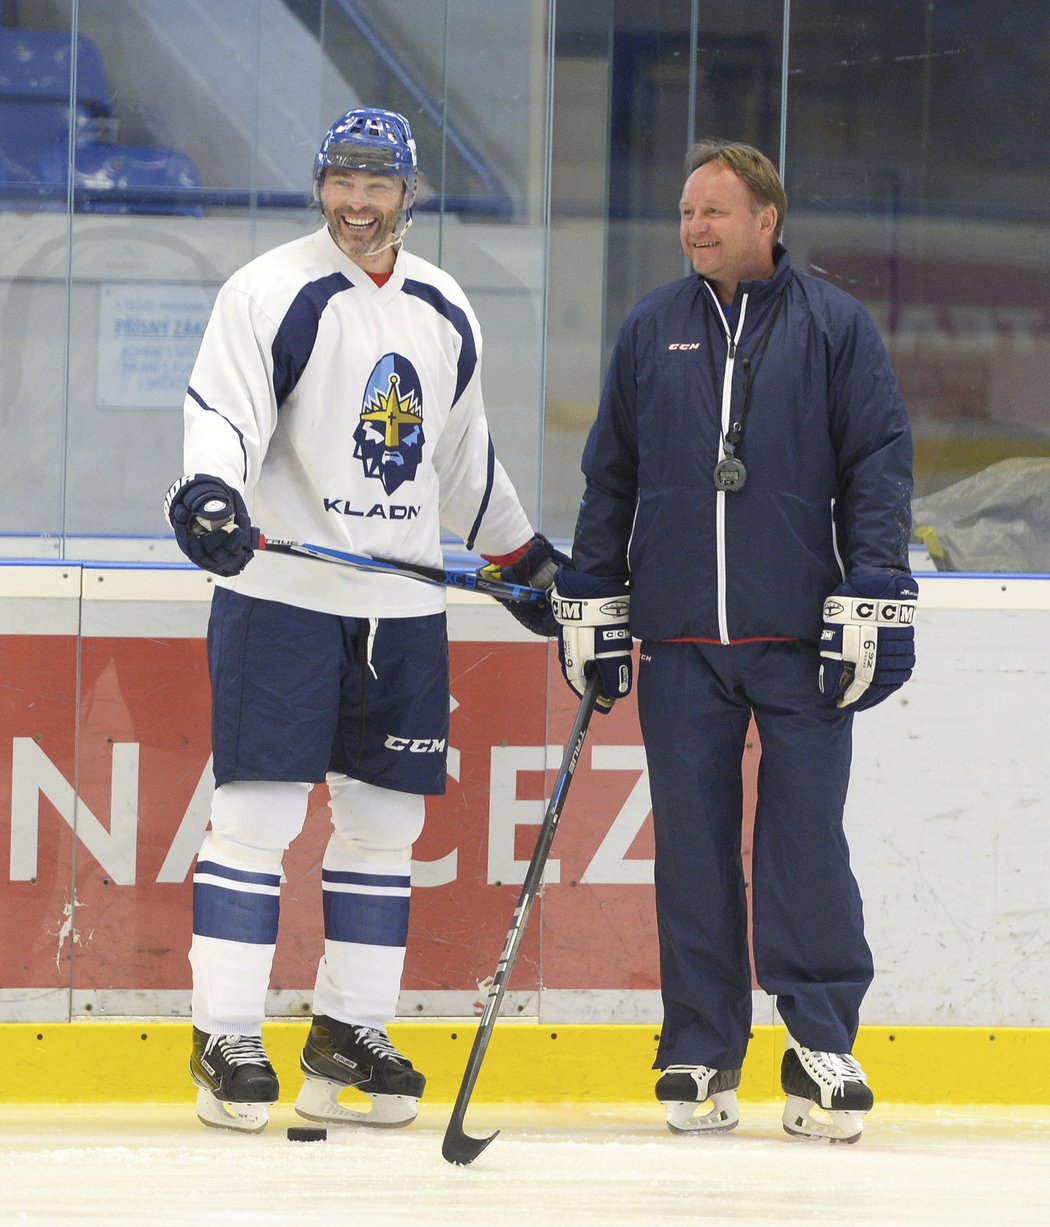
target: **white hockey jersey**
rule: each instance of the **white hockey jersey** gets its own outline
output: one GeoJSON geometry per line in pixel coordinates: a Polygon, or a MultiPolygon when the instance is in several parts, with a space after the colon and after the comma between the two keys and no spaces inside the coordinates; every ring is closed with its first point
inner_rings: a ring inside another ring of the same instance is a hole
{"type": "MultiPolygon", "coordinates": [[[[482,343],[478,323],[462,289],[445,271],[401,249],[389,280],[381,287],[343,254],[324,228],[260,256],[235,273],[220,290],[192,374],[185,404],[185,472],[218,475],[243,493],[253,524],[269,537],[309,542],[347,551],[442,567],[441,525],[462,538],[470,550],[493,555],[511,553],[534,532],[506,473],[495,456],[485,417],[480,377],[482,343]]],[[[239,576],[215,581],[243,593],[334,614],[374,617],[418,616],[443,610],[445,590],[405,578],[261,551],[239,576]]]]}

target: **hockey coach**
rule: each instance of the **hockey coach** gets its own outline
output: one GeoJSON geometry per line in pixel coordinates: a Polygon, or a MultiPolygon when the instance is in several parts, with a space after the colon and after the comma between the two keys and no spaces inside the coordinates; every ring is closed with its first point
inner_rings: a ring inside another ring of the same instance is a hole
{"type": "Polygon", "coordinates": [[[688,151],[679,233],[692,273],[647,295],[630,313],[619,335],[581,465],[586,480],[569,567],[559,569],[553,597],[564,673],[578,693],[590,661],[599,668],[606,707],[632,689],[631,637],[641,640],[637,699],[650,779],[655,831],[655,885],[664,1019],[656,1060],[656,1095],[674,1132],[725,1131],[739,1123],[736,1095],[752,1022],[747,906],[741,861],[742,757],[752,715],[762,743],[753,847],[753,943],[756,978],[786,1024],[784,1129],[799,1137],[856,1142],[874,1098],[852,1049],[873,966],[843,827],[854,714],[886,699],[911,676],[916,585],[908,569],[913,448],[905,408],[882,342],[860,303],[831,283],[794,269],[780,239],[788,200],[769,158],[744,144],[706,140],[688,151]]]}

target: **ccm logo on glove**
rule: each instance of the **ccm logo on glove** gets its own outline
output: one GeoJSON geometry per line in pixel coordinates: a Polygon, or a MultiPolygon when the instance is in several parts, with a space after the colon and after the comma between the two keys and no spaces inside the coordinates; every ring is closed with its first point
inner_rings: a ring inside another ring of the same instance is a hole
{"type": "Polygon", "coordinates": [[[913,622],[915,610],[914,600],[918,594],[915,587],[912,601],[906,604],[889,602],[881,603],[864,600],[856,600],[846,603],[834,597],[829,597],[824,604],[824,616],[825,620],[838,619],[845,617],[852,621],[873,621],[877,623],[889,625],[909,625],[913,622]]]}
{"type": "Polygon", "coordinates": [[[826,599],[823,606],[824,626],[821,633],[821,663],[818,678],[820,691],[834,699],[837,707],[862,710],[876,705],[902,686],[911,676],[915,661],[913,622],[919,588],[912,577],[896,573],[870,573],[852,577],[826,599]]]}
{"type": "Polygon", "coordinates": [[[629,623],[630,597],[626,581],[618,578],[594,577],[562,565],[558,571],[551,593],[551,607],[558,626],[560,663],[566,680],[577,694],[583,695],[589,670],[596,669],[600,679],[600,691],[596,708],[602,712],[610,711],[614,701],[630,693],[633,679],[632,640],[629,623]]]}

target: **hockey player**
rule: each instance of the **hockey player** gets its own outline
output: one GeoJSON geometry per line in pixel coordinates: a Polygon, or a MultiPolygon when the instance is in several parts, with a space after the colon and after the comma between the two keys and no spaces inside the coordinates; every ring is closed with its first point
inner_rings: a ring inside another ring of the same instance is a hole
{"type": "Polygon", "coordinates": [[[912,619],[918,590],[908,570],[912,450],[907,417],[883,345],[862,306],[834,285],[795,270],[779,241],[787,200],[774,166],[749,145],[705,141],[690,150],[680,208],[680,239],[693,272],[641,300],[621,329],[581,466],[586,478],[570,567],[558,570],[553,598],[564,674],[579,693],[587,667],[599,669],[606,706],[629,693],[632,683],[631,637],[641,639],[638,702],[654,808],[656,897],[664,1021],[656,1061],[656,1092],[674,1132],[728,1131],[739,1122],[736,1094],[752,1021],[747,908],[740,856],[742,811],[741,760],[752,715],[761,741],[752,876],[754,962],[758,983],[775,998],[789,1034],[782,1066],[785,1130],[800,1137],[855,1141],[874,1099],[852,1049],[873,967],[843,828],[854,713],[882,701],[909,678],[914,661],[912,619]]]}
{"type": "MultiPolygon", "coordinates": [[[[191,1075],[198,1086],[197,1112],[204,1124],[258,1132],[280,1089],[260,1036],[276,938],[283,853],[303,827],[311,787],[327,779],[333,828],[321,866],[325,942],[314,989],[314,1018],[300,1060],[305,1079],[295,1109],[310,1120],[400,1125],[411,1122],[426,1079],[391,1043],[386,1029],[397,1003],[407,940],[412,846],[424,823],[424,796],[444,793],[450,701],[444,591],[406,578],[319,566],[274,553],[253,557],[253,525],[267,534],[440,567],[442,523],[513,580],[549,588],[560,556],[534,531],[490,442],[481,392],[481,336],[472,308],[453,277],[402,248],[417,189],[416,147],[404,116],[367,107],[344,114],[323,138],[313,169],[314,194],[325,222],[319,230],[252,260],[220,289],[192,374],[185,405],[185,475],[169,489],[165,508],[182,551],[217,577],[208,633],[215,785],[210,825],[194,873],[191,1075]],[[371,1097],[370,1112],[353,1111],[337,1101],[347,1085],[371,1097]]],[[[555,633],[548,604],[516,614],[537,634],[555,633]]]]}

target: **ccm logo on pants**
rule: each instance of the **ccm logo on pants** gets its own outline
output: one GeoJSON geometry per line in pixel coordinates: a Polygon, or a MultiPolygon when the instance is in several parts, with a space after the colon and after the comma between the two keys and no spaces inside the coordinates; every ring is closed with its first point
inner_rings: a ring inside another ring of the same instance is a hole
{"type": "Polygon", "coordinates": [[[446,745],[446,739],[419,739],[399,737],[394,735],[388,735],[384,743],[385,748],[396,751],[407,751],[411,753],[439,753],[444,752],[446,745]]]}

